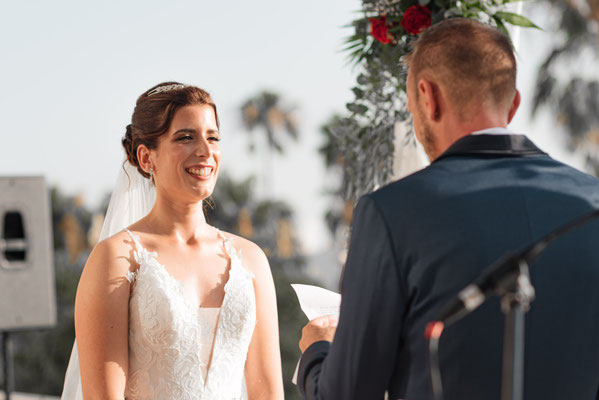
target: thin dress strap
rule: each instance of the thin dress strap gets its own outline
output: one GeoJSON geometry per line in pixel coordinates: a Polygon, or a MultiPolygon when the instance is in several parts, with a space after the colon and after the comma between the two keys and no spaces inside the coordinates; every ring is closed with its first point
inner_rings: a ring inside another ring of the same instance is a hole
{"type": "Polygon", "coordinates": [[[143,247],[141,244],[139,237],[131,232],[128,228],[125,228],[124,231],[126,231],[129,235],[133,241],[135,245],[137,251],[139,251],[144,248],[143,247]]]}
{"type": "Polygon", "coordinates": [[[233,247],[231,244],[231,240],[230,238],[225,236],[218,228],[215,228],[219,237],[223,240],[223,246],[229,258],[237,257],[239,256],[237,252],[233,247]]]}
{"type": "Polygon", "coordinates": [[[217,228],[216,228],[218,235],[223,241],[223,246],[227,255],[228,255],[231,260],[231,270],[235,270],[239,267],[252,278],[255,278],[252,272],[243,267],[241,260],[242,254],[241,249],[237,250],[231,243],[231,238],[226,236],[217,228]]]}
{"type": "Polygon", "coordinates": [[[141,251],[145,250],[140,241],[139,237],[131,232],[127,227],[123,230],[126,231],[134,242],[134,256],[135,260],[138,264],[138,268],[134,271],[128,271],[125,277],[130,282],[128,283],[133,284],[137,277],[138,272],[141,265],[140,263],[141,259],[141,251]]]}

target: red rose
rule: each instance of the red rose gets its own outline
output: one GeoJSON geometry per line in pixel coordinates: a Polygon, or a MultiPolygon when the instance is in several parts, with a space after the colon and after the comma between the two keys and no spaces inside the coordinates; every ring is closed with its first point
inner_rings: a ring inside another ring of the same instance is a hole
{"type": "Polygon", "coordinates": [[[426,7],[418,5],[413,5],[406,10],[404,14],[401,22],[401,26],[409,33],[416,34],[420,33],[431,25],[431,14],[430,10],[426,7]]]}
{"type": "Polygon", "coordinates": [[[383,16],[379,18],[369,18],[371,30],[371,34],[375,39],[384,44],[387,44],[391,42],[391,39],[388,31],[388,27],[386,24],[386,18],[387,17],[383,16]]]}

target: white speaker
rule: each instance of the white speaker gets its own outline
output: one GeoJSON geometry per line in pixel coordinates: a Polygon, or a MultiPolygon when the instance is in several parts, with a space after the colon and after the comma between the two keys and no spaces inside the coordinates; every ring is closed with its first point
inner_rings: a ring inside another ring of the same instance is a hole
{"type": "Polygon", "coordinates": [[[0,177],[0,330],[5,331],[36,328],[51,327],[56,325],[56,301],[53,257],[50,204],[48,190],[43,177],[0,177]]]}

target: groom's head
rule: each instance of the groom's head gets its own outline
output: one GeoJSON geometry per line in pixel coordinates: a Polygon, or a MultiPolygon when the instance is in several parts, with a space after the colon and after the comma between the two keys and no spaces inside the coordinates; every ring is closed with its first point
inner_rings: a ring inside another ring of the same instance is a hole
{"type": "Polygon", "coordinates": [[[509,38],[498,30],[473,20],[464,18],[454,18],[436,24],[425,30],[414,44],[412,52],[406,57],[408,68],[408,106],[414,117],[414,128],[418,137],[431,159],[435,158],[457,139],[473,131],[495,126],[506,126],[520,103],[516,88],[516,61],[509,38]]]}

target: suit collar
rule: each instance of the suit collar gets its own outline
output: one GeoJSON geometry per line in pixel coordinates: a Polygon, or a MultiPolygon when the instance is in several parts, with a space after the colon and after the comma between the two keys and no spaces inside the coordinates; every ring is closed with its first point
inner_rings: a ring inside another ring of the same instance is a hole
{"type": "Polygon", "coordinates": [[[479,135],[468,135],[458,140],[452,145],[433,162],[449,157],[458,156],[471,156],[475,155],[501,157],[515,157],[539,154],[546,154],[541,150],[531,141],[526,136],[513,134],[507,135],[496,135],[483,134],[479,135]]]}

